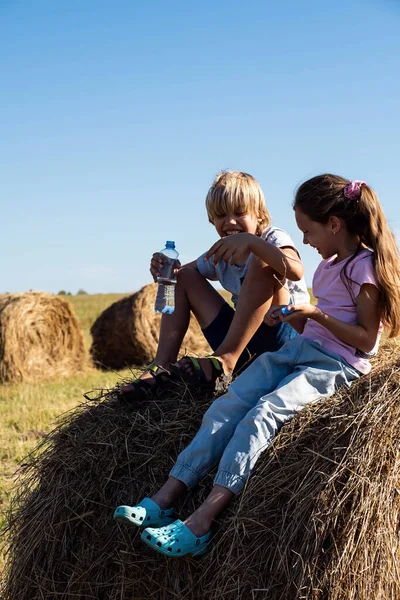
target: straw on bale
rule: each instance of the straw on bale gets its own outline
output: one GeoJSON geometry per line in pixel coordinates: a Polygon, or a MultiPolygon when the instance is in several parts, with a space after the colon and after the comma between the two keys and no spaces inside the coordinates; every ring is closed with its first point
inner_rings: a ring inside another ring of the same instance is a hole
{"type": "MultiPolygon", "coordinates": [[[[96,365],[104,369],[120,369],[135,365],[139,366],[147,364],[154,359],[159,338],[161,315],[154,312],[154,304],[157,288],[157,284],[148,284],[134,294],[123,298],[110,306],[100,315],[91,328],[92,342],[90,353],[96,365]]],[[[197,355],[202,355],[210,353],[210,348],[201,331],[196,319],[191,315],[189,328],[182,344],[182,352],[197,355]]]]}
{"type": "MultiPolygon", "coordinates": [[[[12,505],[8,524],[9,562],[1,596],[3,600],[67,599],[128,600],[134,599],[175,600],[400,600],[399,550],[400,474],[400,348],[391,344],[381,356],[370,376],[365,376],[348,391],[342,390],[329,400],[309,406],[282,428],[271,447],[261,456],[249,484],[219,519],[210,553],[199,559],[164,558],[142,544],[138,530],[113,522],[113,510],[120,503],[133,503],[150,494],[163,482],[178,453],[192,437],[210,400],[196,398],[187,388],[179,387],[167,397],[128,406],[114,401],[111,393],[102,403],[89,402],[70,415],[45,440],[22,469],[22,483],[12,505]]],[[[213,479],[209,476],[176,507],[183,518],[206,496],[213,479]]]]}
{"type": "Polygon", "coordinates": [[[9,294],[0,296],[0,382],[36,381],[41,379],[77,373],[88,363],[82,333],[71,306],[68,301],[58,296],[40,292],[27,292],[20,294],[9,294]]]}

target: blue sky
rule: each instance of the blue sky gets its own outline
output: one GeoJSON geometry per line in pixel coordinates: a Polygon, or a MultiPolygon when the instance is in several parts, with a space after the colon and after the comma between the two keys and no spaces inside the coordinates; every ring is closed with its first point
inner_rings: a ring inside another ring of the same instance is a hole
{"type": "Polygon", "coordinates": [[[151,253],[163,247],[166,239],[174,239],[183,261],[192,260],[216,242],[216,232],[207,219],[203,200],[216,172],[223,168],[248,171],[261,182],[274,223],[288,230],[300,246],[309,285],[320,255],[302,246],[290,206],[296,186],[308,177],[328,170],[353,179],[364,179],[376,189],[393,230],[400,234],[399,182],[400,136],[400,4],[395,0],[321,2],[317,0],[270,2],[261,1],[143,2],[136,0],[34,0],[0,0],[0,154],[1,250],[0,292],[16,292],[31,289],[48,291],[131,292],[150,281],[148,266],[151,253]]]}

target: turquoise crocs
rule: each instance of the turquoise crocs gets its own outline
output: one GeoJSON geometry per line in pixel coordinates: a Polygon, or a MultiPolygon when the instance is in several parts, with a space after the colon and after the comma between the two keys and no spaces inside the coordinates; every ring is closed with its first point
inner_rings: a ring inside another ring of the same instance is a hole
{"type": "Polygon", "coordinates": [[[139,504],[132,507],[130,506],[121,506],[117,507],[112,518],[122,521],[141,527],[153,526],[157,527],[171,524],[174,520],[173,514],[174,510],[173,508],[162,510],[159,505],[149,498],[144,498],[139,504]]]}
{"type": "Polygon", "coordinates": [[[169,556],[183,556],[188,555],[199,556],[205,554],[208,549],[208,543],[211,536],[211,531],[201,537],[197,538],[181,520],[175,520],[172,524],[158,528],[147,528],[142,532],[141,539],[149,546],[160,553],[169,556]]]}

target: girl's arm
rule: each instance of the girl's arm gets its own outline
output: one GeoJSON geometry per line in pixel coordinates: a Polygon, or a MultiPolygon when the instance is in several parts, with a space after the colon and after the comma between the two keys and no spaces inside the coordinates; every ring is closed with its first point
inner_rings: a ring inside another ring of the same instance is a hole
{"type": "Polygon", "coordinates": [[[214,254],[213,264],[216,264],[221,259],[232,264],[243,264],[247,259],[250,253],[252,253],[278,273],[282,278],[286,278],[292,281],[300,280],[303,277],[304,271],[302,262],[295,250],[291,247],[285,247],[281,248],[273,245],[254,234],[244,232],[238,234],[225,237],[220,239],[210,248],[205,257],[206,261],[214,254]]]}
{"type": "Polygon", "coordinates": [[[291,305],[289,309],[295,313],[287,317],[281,316],[281,320],[290,322],[290,320],[300,316],[306,317],[314,320],[325,327],[338,338],[344,342],[364,352],[369,352],[374,348],[379,328],[380,320],[378,309],[379,292],[375,285],[367,283],[361,286],[359,294],[356,299],[357,321],[355,325],[344,322],[323,312],[317,307],[310,304],[298,305],[291,305]]]}

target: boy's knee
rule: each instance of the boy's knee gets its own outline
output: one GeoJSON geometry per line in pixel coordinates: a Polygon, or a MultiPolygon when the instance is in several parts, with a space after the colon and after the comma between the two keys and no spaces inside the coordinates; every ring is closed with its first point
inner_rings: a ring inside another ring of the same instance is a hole
{"type": "Polygon", "coordinates": [[[265,281],[270,281],[271,283],[275,283],[274,271],[271,267],[257,257],[252,255],[250,262],[248,271],[246,277],[246,279],[257,281],[259,284],[261,276],[265,281]]]}
{"type": "Polygon", "coordinates": [[[185,285],[194,281],[194,279],[197,279],[202,276],[196,268],[192,267],[183,267],[178,271],[177,276],[177,282],[181,285],[185,285]]]}

